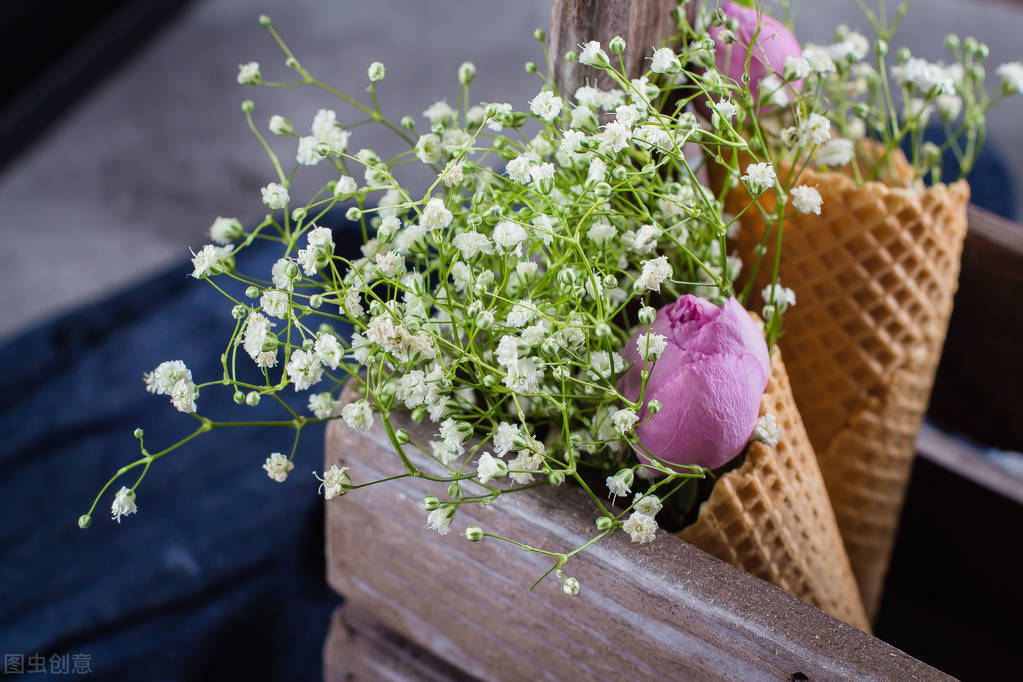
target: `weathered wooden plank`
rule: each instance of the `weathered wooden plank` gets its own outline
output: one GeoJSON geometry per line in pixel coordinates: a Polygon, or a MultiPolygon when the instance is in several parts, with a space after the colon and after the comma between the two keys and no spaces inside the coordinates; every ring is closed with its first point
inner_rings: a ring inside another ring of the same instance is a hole
{"type": "Polygon", "coordinates": [[[378,622],[369,611],[353,604],[347,604],[337,608],[332,617],[323,655],[325,682],[376,682],[380,680],[414,680],[428,682],[473,682],[474,679],[420,647],[392,632],[378,622]]]}
{"type": "Polygon", "coordinates": [[[979,441],[1005,449],[1023,450],[1023,364],[1019,359],[1023,344],[1023,227],[975,206],[969,206],[969,229],[963,249],[959,288],[929,409],[929,415],[947,430],[964,433],[979,441]]]}
{"type": "MultiPolygon", "coordinates": [[[[565,568],[583,584],[576,598],[565,597],[557,580],[547,578],[531,593],[528,585],[549,568],[549,560],[494,540],[469,544],[457,531],[471,524],[536,545],[562,551],[574,548],[594,531],[591,504],[582,491],[569,485],[510,496],[487,508],[459,512],[454,530],[444,538],[426,529],[421,497],[437,490],[420,479],[404,479],[362,490],[327,504],[328,581],[350,601],[371,610],[382,624],[477,678],[490,679],[691,679],[790,679],[799,672],[811,679],[936,679],[942,674],[898,650],[663,532],[653,544],[637,547],[619,532],[573,559],[565,568]]],[[[328,427],[326,465],[346,463],[355,483],[397,473],[399,465],[381,428],[360,435],[335,422],[328,427]]],[[[420,443],[430,439],[432,426],[403,423],[420,443]]]]}
{"type": "Polygon", "coordinates": [[[606,51],[608,41],[617,35],[625,39],[627,44],[623,58],[629,78],[636,78],[648,69],[643,60],[651,55],[651,48],[659,44],[674,26],[671,11],[678,5],[674,0],[554,0],[552,6],[549,51],[551,72],[560,90],[570,96],[588,79],[604,88],[618,87],[608,77],[578,63],[564,61],[566,51],[576,50],[580,44],[592,40],[600,40],[606,51]]]}

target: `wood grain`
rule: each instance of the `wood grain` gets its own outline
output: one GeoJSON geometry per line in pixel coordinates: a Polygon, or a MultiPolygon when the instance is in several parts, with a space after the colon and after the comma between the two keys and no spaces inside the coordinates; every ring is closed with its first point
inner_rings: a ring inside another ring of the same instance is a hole
{"type": "Polygon", "coordinates": [[[1023,346],[1023,227],[975,206],[969,206],[969,228],[963,250],[959,287],[929,409],[930,416],[946,430],[963,433],[978,441],[1004,449],[1023,450],[1023,365],[1020,361],[1020,351],[1023,346]]]}
{"type": "MultiPolygon", "coordinates": [[[[451,533],[443,537],[425,529],[421,499],[436,487],[412,478],[367,488],[327,504],[327,544],[328,582],[352,603],[371,612],[381,626],[421,646],[468,675],[484,679],[705,679],[792,679],[798,672],[812,679],[937,679],[942,674],[896,649],[661,531],[651,545],[633,546],[622,533],[611,536],[569,562],[565,571],[581,580],[582,591],[575,599],[563,595],[558,580],[547,578],[531,593],[528,586],[551,566],[549,560],[491,539],[469,544],[459,533],[468,524],[559,552],[574,548],[593,533],[592,504],[580,490],[569,485],[510,496],[488,508],[460,511],[451,533]]],[[[380,426],[361,435],[334,421],[327,429],[326,465],[347,464],[356,483],[400,472],[399,464],[380,426]]],[[[416,442],[427,442],[433,428],[404,422],[416,442]]]]}
{"type": "Polygon", "coordinates": [[[605,88],[618,87],[606,75],[576,62],[566,62],[564,56],[567,51],[577,51],[580,44],[593,40],[600,41],[605,50],[611,38],[619,35],[626,40],[627,46],[623,58],[629,78],[637,78],[649,68],[644,61],[674,28],[671,12],[678,4],[673,0],[553,0],[549,44],[550,70],[560,91],[570,97],[578,87],[589,81],[605,88]]]}

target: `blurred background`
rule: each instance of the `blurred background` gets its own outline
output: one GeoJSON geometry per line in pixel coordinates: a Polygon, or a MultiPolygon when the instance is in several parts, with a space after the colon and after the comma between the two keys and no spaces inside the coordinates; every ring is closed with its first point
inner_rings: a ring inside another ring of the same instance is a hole
{"type": "MultiPolygon", "coordinates": [[[[0,453],[4,489],[26,496],[0,531],[0,653],[87,653],[98,676],[137,679],[241,679],[312,679],[319,669],[319,649],[335,599],[322,584],[322,522],[319,502],[305,481],[276,495],[255,463],[264,448],[257,440],[214,440],[198,457],[232,454],[250,445],[259,452],[247,460],[176,458],[167,489],[153,482],[145,517],[125,521],[135,535],[119,533],[98,508],[97,527],[84,534],[73,525],[109,473],[137,452],[130,429],[161,420],[171,408],[156,400],[152,414],[134,406],[147,398],[139,377],[169,353],[213,356],[224,336],[211,330],[225,311],[182,292],[203,288],[187,281],[189,248],[201,249],[215,216],[235,216],[248,224],[264,215],[258,190],[272,178],[272,166],[244,123],[239,103],[253,98],[257,125],[280,113],[304,131],[319,107],[336,107],[340,121],[352,120],[353,110],[315,90],[251,88],[235,83],[239,63],[258,60],[265,80],[288,80],[280,51],[256,18],[266,12],[308,70],[352,96],[363,96],[369,62],[384,61],[388,75],[379,89],[383,111],[393,118],[419,114],[436,100],[456,101],[458,64],[469,59],[478,67],[472,101],[506,101],[523,110],[540,85],[522,64],[544,59],[531,31],[549,23],[550,1],[384,0],[126,0],[83,4],[55,0],[6,1],[0,43],[7,78],[0,105],[0,359],[6,375],[0,406],[0,428],[9,443],[0,453]],[[210,642],[200,656],[191,649],[201,636],[210,642]],[[222,496],[215,503],[201,496],[214,486],[222,496]],[[245,526],[241,537],[230,525],[231,519],[245,526]]],[[[917,0],[897,36],[917,57],[943,59],[942,37],[948,33],[977,36],[990,46],[989,75],[999,63],[1023,58],[1023,2],[1008,0],[917,0]]],[[[990,114],[988,146],[997,210],[1013,220],[1023,185],[1023,130],[1018,102],[1011,102],[990,114]]],[[[807,0],[795,26],[802,41],[826,43],[839,22],[872,35],[854,0],[807,0]]],[[[385,129],[356,128],[349,147],[395,150],[385,129]]],[[[996,455],[1005,463],[1004,476],[1023,475],[1018,458],[996,455]]],[[[315,433],[302,445],[314,463],[322,448],[315,433]]],[[[1006,517],[1019,519],[1019,499],[1006,507],[1006,517]]],[[[279,150],[293,156],[291,141],[279,150]]]]}

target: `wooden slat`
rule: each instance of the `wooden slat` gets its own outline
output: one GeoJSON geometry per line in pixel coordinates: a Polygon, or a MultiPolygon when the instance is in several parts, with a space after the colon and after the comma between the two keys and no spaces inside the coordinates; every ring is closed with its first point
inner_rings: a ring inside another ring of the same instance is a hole
{"type": "MultiPolygon", "coordinates": [[[[492,532],[562,552],[574,548],[593,533],[593,505],[580,489],[568,485],[512,495],[487,508],[470,507],[458,515],[453,532],[443,537],[424,529],[423,495],[437,492],[436,485],[417,479],[403,479],[379,486],[373,486],[327,504],[328,582],[350,601],[372,611],[381,624],[469,674],[482,679],[755,679],[826,679],[940,679],[942,674],[900,651],[661,531],[651,545],[635,546],[620,532],[571,560],[566,572],[582,581],[582,591],[575,599],[563,595],[559,581],[548,577],[531,593],[528,585],[550,567],[548,559],[493,540],[469,544],[458,532],[467,525],[476,524],[492,532]]],[[[399,464],[381,428],[360,435],[336,421],[327,428],[326,465],[346,463],[356,484],[399,472],[399,464]]],[[[428,442],[434,427],[403,422],[417,442],[428,442]]]]}
{"type": "Polygon", "coordinates": [[[609,78],[593,69],[574,62],[566,62],[563,57],[567,51],[577,50],[580,44],[592,40],[600,40],[606,52],[609,40],[617,35],[627,40],[627,48],[623,57],[629,78],[636,78],[648,69],[648,64],[643,61],[651,56],[653,47],[659,45],[664,37],[672,31],[673,23],[670,13],[678,4],[674,0],[554,0],[552,7],[549,51],[551,72],[561,92],[569,97],[588,79],[604,88],[618,87],[609,78]]]}
{"type": "Polygon", "coordinates": [[[324,647],[323,678],[325,682],[377,682],[381,680],[415,680],[425,682],[472,682],[476,678],[471,678],[427,651],[392,632],[378,622],[369,611],[354,604],[346,604],[335,610],[324,647]]]}
{"type": "Polygon", "coordinates": [[[1023,450],[1023,363],[1020,358],[1023,347],[1023,227],[972,205],[969,209],[969,229],[963,251],[959,289],[929,409],[930,416],[946,430],[963,433],[978,441],[1004,449],[1023,450]]]}

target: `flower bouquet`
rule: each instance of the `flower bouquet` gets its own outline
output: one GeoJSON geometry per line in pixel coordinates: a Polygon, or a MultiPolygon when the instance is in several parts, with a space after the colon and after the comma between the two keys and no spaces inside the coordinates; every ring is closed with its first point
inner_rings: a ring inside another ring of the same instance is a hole
{"type": "MultiPolygon", "coordinates": [[[[331,93],[357,116],[349,122],[332,109],[320,109],[307,129],[278,114],[258,117],[250,99],[241,106],[247,124],[267,153],[273,178],[260,192],[267,215],[250,229],[234,218],[218,218],[210,228],[211,243],[194,254],[192,276],[219,289],[236,324],[221,355],[223,375],[197,381],[181,361],[166,361],[144,376],[145,388],[196,419],[196,429],[177,443],[151,451],[137,429],[141,455],[112,476],[78,523],[85,528],[107,492],[113,490],[112,515],[118,522],[137,511],[136,491],[154,463],[211,429],[270,424],[294,431],[291,450],[258,454],[270,480],[283,484],[302,469],[331,506],[371,486],[408,479],[431,487],[421,500],[421,523],[443,537],[456,527],[467,543],[507,543],[549,563],[534,585],[552,574],[567,596],[583,588],[571,571],[572,559],[610,535],[624,535],[636,546],[654,541],[661,527],[866,631],[869,626],[812,443],[818,424],[800,417],[776,341],[787,328],[789,243],[781,244],[781,224],[827,210],[830,195],[791,171],[807,160],[774,161],[772,130],[811,154],[830,133],[831,120],[804,107],[831,101],[823,85],[812,99],[799,96],[791,74],[760,78],[758,91],[745,71],[760,63],[755,33],[738,80],[722,63],[719,47],[741,45],[742,27],[725,11],[675,9],[671,16],[676,33],[648,50],[641,64],[626,65],[626,40],[586,41],[563,58],[612,86],[583,85],[569,93],[531,62],[526,67],[541,82],[526,111],[506,102],[475,103],[471,94],[476,68],[469,62],[458,68],[455,106],[438,100],[417,117],[386,118],[377,103],[377,89],[386,85],[386,67],[375,61],[367,69],[368,99],[341,93],[308,72],[265,16],[259,21],[280,46],[289,77],[267,80],[256,62],[239,67],[240,85],[314,88],[331,93]],[[581,490],[593,506],[590,533],[575,546],[543,546],[490,529],[477,511],[541,487],[581,490]],[[329,466],[319,473],[295,458],[300,437],[313,425],[333,421],[370,442],[385,442],[394,456],[370,475],[328,453],[329,466]],[[271,400],[281,408],[280,420],[218,421],[199,413],[205,395],[220,391],[247,407],[271,400]],[[401,148],[393,155],[355,147],[363,124],[383,125],[401,148]],[[248,270],[246,249],[258,241],[277,244],[281,254],[267,273],[248,270]],[[295,174],[315,168],[328,179],[304,201],[292,196],[295,174]],[[754,215],[778,227],[774,250],[749,245],[754,215]],[[762,321],[746,309],[754,282],[768,273],[762,321]],[[432,182],[419,189],[399,178],[408,164],[428,168],[432,182]],[[326,226],[339,210],[348,222],[347,232],[326,226]],[[737,236],[746,261],[729,251],[728,236],[737,236]],[[793,115],[806,120],[791,134],[781,125],[793,115]],[[359,240],[359,254],[348,256],[342,240],[359,240]],[[288,399],[303,393],[304,410],[288,399]]],[[[878,162],[883,171],[897,157],[890,149],[878,162]]],[[[545,32],[534,34],[551,62],[545,32]]],[[[802,360],[798,345],[787,361],[802,360]]]]}

